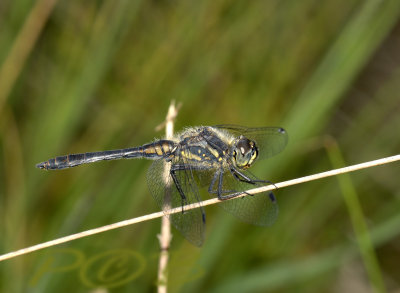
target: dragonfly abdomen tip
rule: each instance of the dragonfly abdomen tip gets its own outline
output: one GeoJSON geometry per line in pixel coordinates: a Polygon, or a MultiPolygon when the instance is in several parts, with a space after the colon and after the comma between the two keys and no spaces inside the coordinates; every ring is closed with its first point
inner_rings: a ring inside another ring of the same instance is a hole
{"type": "Polygon", "coordinates": [[[49,164],[47,160],[46,162],[42,162],[38,164],[36,164],[36,167],[40,169],[45,169],[47,170],[49,166],[49,164]]]}

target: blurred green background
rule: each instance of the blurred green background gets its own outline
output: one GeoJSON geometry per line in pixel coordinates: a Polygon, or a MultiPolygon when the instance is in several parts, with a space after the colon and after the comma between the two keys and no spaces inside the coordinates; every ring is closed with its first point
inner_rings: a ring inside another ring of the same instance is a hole
{"type": "MultiPolygon", "coordinates": [[[[110,1],[2,0],[0,8],[0,254],[89,229],[157,211],[157,207],[148,191],[145,178],[150,162],[145,160],[109,161],[62,171],[45,172],[35,168],[35,164],[58,155],[121,148],[144,144],[164,134],[153,129],[164,120],[171,99],[183,103],[176,121],[176,131],[188,126],[228,123],[250,126],[282,126],[289,132],[289,145],[282,154],[254,166],[253,171],[258,177],[277,182],[397,154],[400,148],[400,1],[394,0],[212,1],[110,1]]],[[[280,207],[280,215],[275,225],[266,229],[242,223],[216,206],[207,207],[207,234],[204,246],[199,249],[189,243],[174,229],[169,268],[169,292],[398,292],[400,288],[400,202],[399,163],[354,172],[349,176],[334,177],[278,190],[276,194],[280,207]]],[[[160,220],[154,220],[78,240],[0,263],[0,292],[152,292],[156,289],[160,220]]]]}

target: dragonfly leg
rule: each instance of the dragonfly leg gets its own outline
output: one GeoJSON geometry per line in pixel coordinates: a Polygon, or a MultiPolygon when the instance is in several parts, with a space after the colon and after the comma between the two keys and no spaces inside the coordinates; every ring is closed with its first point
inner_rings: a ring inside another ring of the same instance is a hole
{"type": "MultiPolygon", "coordinates": [[[[248,184],[265,183],[273,185],[276,189],[277,189],[276,185],[272,182],[268,180],[254,180],[248,177],[243,174],[238,170],[234,168],[233,168],[230,170],[234,177],[240,181],[250,183],[248,184]],[[241,179],[239,176],[239,175],[242,177],[241,179]]],[[[268,194],[269,195],[269,199],[273,202],[276,202],[276,200],[275,196],[271,190],[268,194]]],[[[251,196],[253,196],[253,194],[251,194],[244,192],[245,193],[251,196]]]]}
{"type": "Polygon", "coordinates": [[[230,170],[231,174],[238,180],[242,182],[243,182],[251,184],[256,184],[254,183],[258,182],[262,180],[254,180],[242,173],[238,170],[237,169],[232,167],[230,170]]]}
{"type": "Polygon", "coordinates": [[[223,190],[223,171],[216,171],[214,175],[212,180],[209,186],[208,191],[210,194],[216,194],[219,200],[224,200],[235,197],[244,192],[238,192],[234,190],[223,190]],[[217,189],[214,190],[214,187],[217,181],[218,178],[218,184],[217,189]],[[228,194],[226,195],[223,194],[228,194]]]}
{"type": "Polygon", "coordinates": [[[219,172],[215,172],[213,177],[211,181],[209,186],[208,191],[211,194],[216,194],[217,192],[213,190],[213,188],[217,179],[218,178],[219,172]]]}
{"type": "Polygon", "coordinates": [[[238,192],[234,190],[229,191],[225,190],[222,189],[223,179],[223,173],[221,172],[219,176],[218,188],[218,192],[217,195],[220,200],[224,200],[236,197],[241,194],[246,192],[238,192]],[[227,195],[223,195],[223,193],[230,193],[227,195]]]}
{"type": "Polygon", "coordinates": [[[187,204],[187,200],[176,174],[176,170],[177,171],[182,169],[177,168],[177,169],[173,166],[172,168],[171,166],[170,174],[179,193],[181,197],[182,204],[181,205],[182,209],[182,213],[184,212],[183,207],[187,204]]]}
{"type": "Polygon", "coordinates": [[[172,166],[170,170],[170,174],[179,193],[181,197],[182,205],[182,213],[184,212],[183,210],[183,206],[187,205],[187,199],[181,185],[177,175],[177,171],[185,171],[189,169],[190,170],[203,170],[207,169],[203,167],[201,168],[199,168],[195,166],[192,166],[186,165],[177,164],[172,166]]]}
{"type": "Polygon", "coordinates": [[[257,179],[255,180],[250,178],[235,168],[231,168],[230,170],[232,174],[237,180],[251,184],[262,183],[264,183],[272,185],[277,189],[277,188],[274,183],[268,180],[263,180],[257,179]]]}

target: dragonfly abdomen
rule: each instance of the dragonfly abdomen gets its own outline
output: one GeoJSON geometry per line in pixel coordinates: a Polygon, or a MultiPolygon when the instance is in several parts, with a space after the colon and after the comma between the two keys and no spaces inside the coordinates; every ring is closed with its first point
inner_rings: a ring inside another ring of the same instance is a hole
{"type": "Polygon", "coordinates": [[[115,150],[96,152],[90,152],[86,153],[65,155],[50,159],[47,161],[37,164],[36,167],[43,169],[63,169],[77,166],[83,164],[104,160],[126,159],[135,158],[144,158],[155,159],[169,156],[175,147],[175,143],[167,140],[158,140],[158,141],[138,147],[115,150]]]}
{"type": "Polygon", "coordinates": [[[43,169],[63,169],[77,166],[83,164],[90,163],[103,160],[111,160],[123,158],[124,153],[128,150],[130,154],[137,153],[139,150],[139,148],[133,148],[131,149],[125,149],[106,151],[96,152],[92,152],[77,154],[73,154],[62,156],[60,156],[50,159],[47,161],[37,164],[36,167],[43,169]]]}

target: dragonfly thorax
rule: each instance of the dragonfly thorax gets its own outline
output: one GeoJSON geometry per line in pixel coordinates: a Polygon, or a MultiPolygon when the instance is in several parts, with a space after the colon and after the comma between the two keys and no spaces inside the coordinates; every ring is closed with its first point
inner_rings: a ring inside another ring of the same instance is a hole
{"type": "Polygon", "coordinates": [[[250,167],[253,162],[254,162],[258,155],[258,150],[254,141],[248,139],[242,136],[240,136],[233,146],[232,157],[232,159],[234,163],[238,168],[242,169],[246,169],[250,167]]]}

